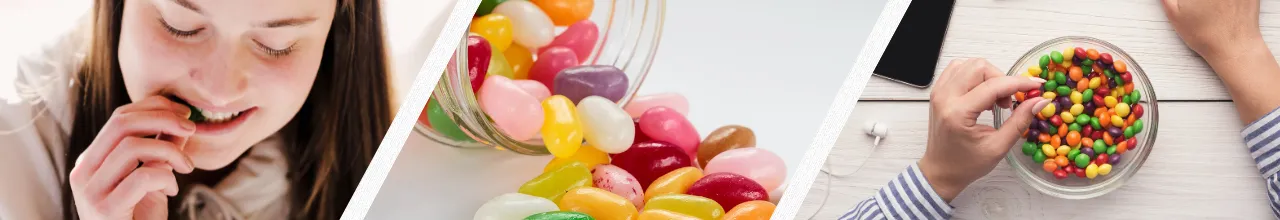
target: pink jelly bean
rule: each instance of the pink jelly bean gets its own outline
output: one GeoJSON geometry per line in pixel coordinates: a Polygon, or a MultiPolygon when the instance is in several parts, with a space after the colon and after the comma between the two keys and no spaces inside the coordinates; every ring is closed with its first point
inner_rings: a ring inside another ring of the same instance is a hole
{"type": "Polygon", "coordinates": [[[498,128],[513,139],[522,140],[532,139],[542,126],[543,122],[543,110],[539,100],[527,93],[519,86],[511,80],[503,76],[495,75],[487,78],[480,90],[477,98],[482,109],[494,122],[498,128]]]}
{"type": "Polygon", "coordinates": [[[570,48],[561,46],[555,46],[547,48],[538,54],[537,59],[531,66],[528,75],[530,79],[543,83],[549,90],[554,90],[554,80],[561,70],[571,67],[576,66],[580,64],[576,54],[570,48]]]}
{"type": "Polygon", "coordinates": [[[630,200],[637,208],[643,207],[644,199],[644,195],[638,180],[627,171],[614,165],[604,164],[594,168],[593,175],[593,182],[597,188],[606,190],[630,200]]]}
{"type": "Polygon", "coordinates": [[[659,106],[664,106],[673,109],[683,115],[687,115],[688,113],[689,105],[687,100],[684,96],[677,93],[661,93],[651,95],[637,96],[630,100],[623,109],[633,117],[636,118],[642,117],[643,113],[651,108],[659,106]]]}
{"type": "MultiPolygon", "coordinates": [[[[651,140],[658,140],[671,143],[678,146],[692,157],[696,157],[700,136],[692,124],[682,114],[671,108],[663,106],[658,106],[645,111],[643,115],[639,118],[639,127],[651,140]]],[[[695,161],[697,158],[690,158],[695,161]]]]}
{"type": "Polygon", "coordinates": [[[540,54],[550,47],[555,46],[564,46],[574,51],[579,61],[586,61],[598,39],[598,29],[596,24],[590,20],[583,20],[578,22],[574,23],[569,26],[546,47],[540,48],[538,52],[540,54]]]}
{"type": "Polygon", "coordinates": [[[768,200],[768,194],[764,187],[749,178],[737,174],[722,172],[707,175],[698,180],[691,185],[686,194],[705,197],[714,200],[723,207],[735,207],[744,202],[759,200],[768,200]]]}
{"type": "Polygon", "coordinates": [[[551,96],[551,93],[547,87],[541,83],[536,81],[530,80],[512,80],[518,86],[525,92],[533,96],[537,100],[544,100],[551,96]]]}
{"type": "Polygon", "coordinates": [[[722,172],[732,173],[744,176],[756,181],[766,189],[777,189],[782,183],[786,175],[786,169],[785,164],[781,158],[772,152],[759,148],[740,148],[722,152],[709,161],[705,168],[705,173],[710,174],[722,172]]]}

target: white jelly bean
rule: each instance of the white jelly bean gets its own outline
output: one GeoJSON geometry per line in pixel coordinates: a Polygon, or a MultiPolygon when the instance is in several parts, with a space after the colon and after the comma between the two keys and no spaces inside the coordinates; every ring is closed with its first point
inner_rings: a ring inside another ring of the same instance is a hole
{"type": "Polygon", "coordinates": [[[555,36],[555,27],[550,17],[534,4],[527,1],[507,1],[494,8],[493,13],[501,14],[509,17],[512,22],[513,36],[516,43],[531,49],[536,49],[547,45],[551,43],[555,36]]]}
{"type": "Polygon", "coordinates": [[[620,153],[627,150],[632,144],[634,140],[635,130],[635,125],[630,115],[615,103],[605,98],[598,96],[588,96],[580,101],[577,106],[580,119],[582,120],[585,133],[585,139],[589,144],[603,152],[614,154],[620,153]]]}
{"type": "Polygon", "coordinates": [[[498,220],[521,219],[534,214],[559,210],[558,206],[553,202],[545,198],[518,193],[507,193],[496,197],[483,204],[476,212],[473,219],[476,220],[498,220]]]}

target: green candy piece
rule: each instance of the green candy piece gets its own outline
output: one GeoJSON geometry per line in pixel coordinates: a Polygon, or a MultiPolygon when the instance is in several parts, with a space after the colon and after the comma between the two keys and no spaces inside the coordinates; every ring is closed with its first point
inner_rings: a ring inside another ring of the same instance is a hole
{"type": "Polygon", "coordinates": [[[1114,155],[1116,151],[1116,147],[1114,146],[1110,146],[1109,148],[1108,146],[1106,153],[1109,155],[1114,155]]]}
{"type": "MultiPolygon", "coordinates": [[[[1094,61],[1089,59],[1085,59],[1085,60],[1080,63],[1082,63],[1082,67],[1087,68],[1092,68],[1092,66],[1094,63],[1094,61]]],[[[1085,71],[1086,74],[1090,72],[1089,71],[1085,71]]]]}
{"type": "MultiPolygon", "coordinates": [[[[1040,57],[1039,64],[1039,65],[1042,70],[1047,70],[1043,72],[1048,72],[1047,69],[1048,66],[1050,62],[1050,57],[1047,55],[1042,55],[1042,57],[1040,57]]],[[[1046,77],[1041,77],[1044,78],[1048,78],[1046,77]]]]}
{"type": "Polygon", "coordinates": [[[1122,97],[1121,102],[1128,104],[1129,104],[1133,103],[1130,101],[1132,96],[1130,95],[1125,95],[1123,96],[1122,97]]]}
{"type": "Polygon", "coordinates": [[[1030,156],[1034,156],[1036,151],[1038,150],[1035,144],[1030,142],[1024,142],[1022,149],[1022,151],[1025,155],[1030,156]]]}
{"type": "MultiPolygon", "coordinates": [[[[1075,121],[1078,126],[1087,126],[1089,123],[1091,119],[1088,115],[1082,114],[1075,118],[1075,121]]],[[[1077,127],[1075,128],[1079,128],[1081,127],[1077,127]]]]}
{"type": "Polygon", "coordinates": [[[1132,138],[1136,133],[1133,126],[1128,126],[1130,127],[1126,127],[1123,132],[1125,137],[1126,138],[1132,138]]]}
{"type": "Polygon", "coordinates": [[[1135,103],[1141,100],[1141,94],[1138,89],[1134,89],[1132,92],[1132,95],[1135,97],[1132,99],[1135,103]]]}
{"type": "Polygon", "coordinates": [[[1114,77],[1114,79],[1113,79],[1116,83],[1116,85],[1118,85],[1117,89],[1118,89],[1124,85],[1125,83],[1123,79],[1119,77],[1114,77]]]}
{"type": "Polygon", "coordinates": [[[1063,62],[1063,56],[1060,52],[1056,51],[1052,51],[1054,52],[1051,52],[1050,57],[1051,58],[1053,63],[1055,64],[1059,64],[1063,62]]]}
{"type": "Polygon", "coordinates": [[[1081,66],[1081,68],[1083,75],[1087,75],[1086,76],[1092,72],[1092,68],[1093,67],[1085,65],[1087,66],[1081,66]]]}
{"type": "Polygon", "coordinates": [[[1067,95],[1071,94],[1071,90],[1072,91],[1068,86],[1062,85],[1061,84],[1056,88],[1059,95],[1060,94],[1067,95]]]}
{"type": "Polygon", "coordinates": [[[1058,71],[1055,71],[1055,80],[1060,86],[1062,85],[1066,85],[1068,77],[1062,72],[1058,71]]]}
{"type": "Polygon", "coordinates": [[[1046,155],[1041,151],[1036,151],[1033,156],[1034,161],[1039,164],[1043,164],[1046,159],[1046,155]]]}
{"type": "Polygon", "coordinates": [[[183,103],[185,105],[187,105],[190,110],[191,114],[188,118],[190,121],[197,122],[202,122],[206,120],[206,119],[203,115],[197,108],[192,105],[183,103]]]}
{"type": "Polygon", "coordinates": [[[1092,148],[1093,148],[1094,152],[1098,153],[1105,152],[1106,152],[1106,148],[1108,147],[1104,142],[1100,140],[1096,140],[1095,143],[1092,148]]]}
{"type": "Polygon", "coordinates": [[[1089,156],[1086,154],[1077,154],[1075,158],[1075,161],[1078,168],[1085,168],[1089,165],[1091,161],[1089,156]]]}
{"type": "MultiPolygon", "coordinates": [[[[1092,100],[1092,99],[1094,95],[1094,90],[1092,89],[1087,89],[1081,94],[1083,95],[1082,97],[1087,100],[1092,100]]],[[[1084,102],[1089,102],[1087,101],[1086,101],[1084,102]]]]}
{"type": "Polygon", "coordinates": [[[498,5],[507,1],[508,0],[481,0],[481,1],[474,16],[477,17],[487,15],[491,13],[498,5]]]}
{"type": "Polygon", "coordinates": [[[1092,127],[1096,130],[1102,129],[1102,127],[1098,121],[1099,120],[1090,120],[1090,123],[1092,127]]]}
{"type": "Polygon", "coordinates": [[[579,212],[567,211],[550,211],[552,212],[547,212],[535,214],[524,218],[524,220],[595,220],[592,217],[584,213],[579,212]]]}
{"type": "Polygon", "coordinates": [[[1054,126],[1051,125],[1049,129],[1050,130],[1050,134],[1057,134],[1058,132],[1058,127],[1054,126]]]}
{"type": "Polygon", "coordinates": [[[1073,149],[1069,151],[1067,155],[1067,158],[1074,158],[1081,153],[1079,149],[1073,149]]]}
{"type": "MultiPolygon", "coordinates": [[[[1073,123],[1068,126],[1069,131],[1074,131],[1078,132],[1081,130],[1081,126],[1077,123],[1073,123]]],[[[1075,119],[1078,120],[1080,119],[1075,119]]]]}
{"type": "Polygon", "coordinates": [[[1134,133],[1135,135],[1142,132],[1143,130],[1143,122],[1141,119],[1137,119],[1133,124],[1134,125],[1130,126],[1134,128],[1134,133]]]}
{"type": "MultiPolygon", "coordinates": [[[[1055,91],[1059,84],[1055,81],[1054,80],[1050,80],[1046,82],[1045,81],[1042,91],[1051,92],[1057,92],[1055,91]]],[[[1062,96],[1064,94],[1059,94],[1059,96],[1062,96]]]]}
{"type": "Polygon", "coordinates": [[[448,115],[442,108],[436,99],[430,99],[427,105],[427,110],[426,110],[428,121],[432,129],[441,134],[447,138],[458,141],[473,141],[448,115]]]}

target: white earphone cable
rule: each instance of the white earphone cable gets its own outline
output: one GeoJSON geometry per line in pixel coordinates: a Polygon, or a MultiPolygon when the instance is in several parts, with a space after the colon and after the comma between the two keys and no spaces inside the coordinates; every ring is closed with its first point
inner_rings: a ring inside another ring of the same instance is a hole
{"type": "MultiPolygon", "coordinates": [[[[809,217],[804,219],[812,220],[825,208],[831,193],[831,186],[835,178],[844,178],[852,176],[861,170],[867,161],[864,158],[863,165],[858,166],[853,172],[842,174],[836,174],[832,169],[830,165],[830,155],[828,155],[828,159],[823,166],[822,173],[827,177],[823,196],[821,202],[818,203],[818,209],[813,212],[809,217]]],[[[877,126],[879,128],[878,123],[867,127],[867,133],[876,136],[867,158],[868,160],[870,154],[874,153],[882,136],[886,136],[886,131],[875,132],[877,126]]]]}

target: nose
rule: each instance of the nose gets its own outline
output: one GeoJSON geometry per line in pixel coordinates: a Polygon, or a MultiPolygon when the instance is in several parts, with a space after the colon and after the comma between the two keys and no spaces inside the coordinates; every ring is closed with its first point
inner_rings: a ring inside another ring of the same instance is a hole
{"type": "Polygon", "coordinates": [[[195,89],[205,101],[216,106],[224,106],[242,98],[246,93],[248,86],[249,68],[252,63],[252,54],[233,40],[227,43],[219,44],[207,57],[205,68],[193,68],[189,74],[195,85],[195,89]]]}

